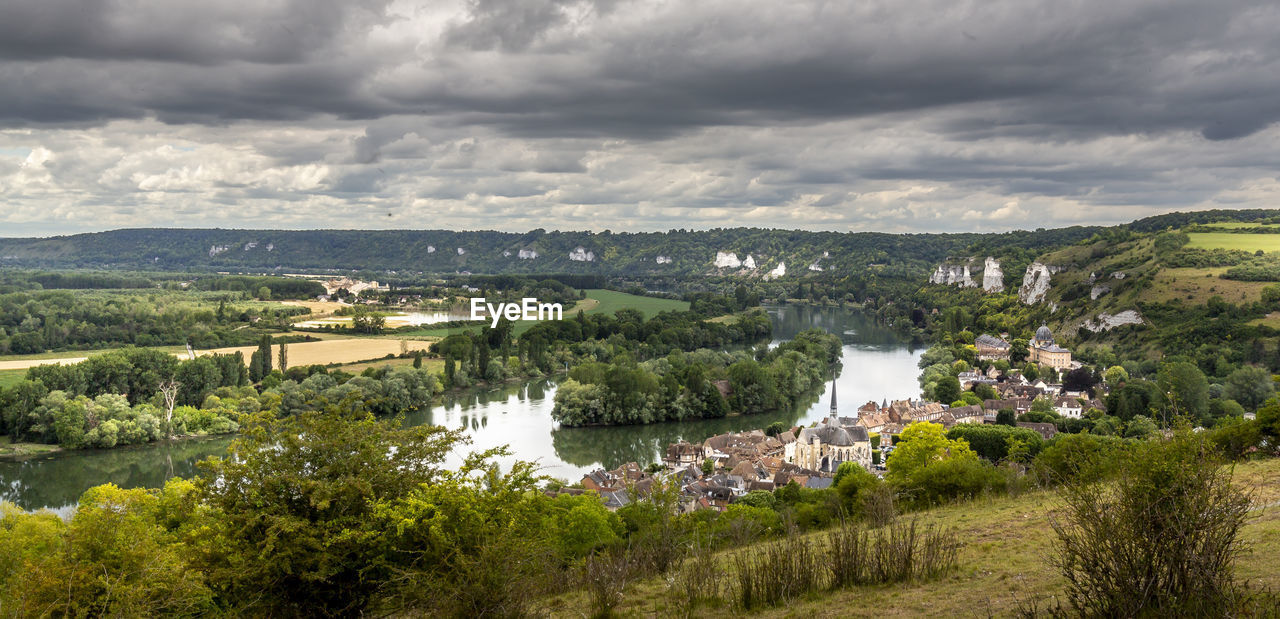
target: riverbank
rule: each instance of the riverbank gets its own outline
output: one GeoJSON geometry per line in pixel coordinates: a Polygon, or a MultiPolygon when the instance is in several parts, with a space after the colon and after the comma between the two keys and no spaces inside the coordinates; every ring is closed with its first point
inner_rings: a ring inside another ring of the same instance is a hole
{"type": "Polygon", "coordinates": [[[10,436],[0,436],[0,460],[19,460],[31,457],[51,454],[63,451],[60,446],[35,443],[13,442],[10,436]]]}

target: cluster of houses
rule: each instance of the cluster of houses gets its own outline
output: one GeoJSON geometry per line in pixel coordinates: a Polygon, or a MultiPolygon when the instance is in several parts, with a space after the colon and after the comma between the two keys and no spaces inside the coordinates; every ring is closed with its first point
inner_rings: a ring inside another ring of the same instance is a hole
{"type": "MultiPolygon", "coordinates": [[[[1019,415],[1029,411],[1036,398],[1050,398],[1059,416],[1078,419],[1090,408],[1106,409],[1101,400],[1083,400],[1086,394],[1063,391],[1061,385],[1031,382],[1016,374],[1000,377],[995,373],[965,372],[959,377],[965,390],[977,383],[989,384],[1000,397],[986,400],[980,405],[954,406],[912,399],[864,403],[853,417],[839,416],[834,381],[829,416],[809,427],[795,427],[772,436],[759,429],[715,435],[698,444],[682,441],[669,445],[664,455],[662,472],[649,473],[633,461],[611,471],[600,469],[584,475],[578,488],[563,488],[556,492],[575,494],[594,490],[612,510],[650,493],[656,477],[676,480],[681,490],[681,510],[688,511],[699,509],[724,510],[735,498],[754,490],[770,491],[793,482],[805,488],[828,488],[839,465],[849,461],[872,471],[875,467],[873,453],[881,440],[886,446],[911,423],[924,422],[938,423],[948,428],[960,423],[994,423],[1001,409],[1010,409],[1019,415]],[[704,463],[711,462],[710,471],[704,471],[704,463]]],[[[1058,431],[1053,423],[1018,422],[1017,426],[1030,428],[1050,440],[1058,431]]]]}

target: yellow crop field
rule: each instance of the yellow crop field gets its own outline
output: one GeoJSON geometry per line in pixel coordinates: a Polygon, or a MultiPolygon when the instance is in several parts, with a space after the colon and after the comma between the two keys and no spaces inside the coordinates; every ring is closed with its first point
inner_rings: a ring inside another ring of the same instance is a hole
{"type": "MultiPolygon", "coordinates": [[[[346,364],[383,358],[388,355],[396,355],[417,350],[428,350],[431,340],[407,340],[376,338],[346,338],[288,344],[288,362],[290,366],[311,365],[346,364]]],[[[21,370],[39,365],[74,363],[83,361],[86,357],[27,359],[0,361],[0,370],[21,370]]],[[[242,353],[247,361],[256,349],[253,345],[197,351],[197,355],[242,353]]],[[[273,350],[273,355],[278,354],[278,345],[273,350]]]]}

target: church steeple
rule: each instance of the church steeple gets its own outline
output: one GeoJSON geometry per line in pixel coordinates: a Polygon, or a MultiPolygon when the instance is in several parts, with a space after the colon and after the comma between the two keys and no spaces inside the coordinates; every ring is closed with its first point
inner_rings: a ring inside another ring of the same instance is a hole
{"type": "Polygon", "coordinates": [[[832,383],[831,392],[830,415],[833,418],[838,418],[837,406],[836,383],[835,378],[833,378],[832,383]]]}

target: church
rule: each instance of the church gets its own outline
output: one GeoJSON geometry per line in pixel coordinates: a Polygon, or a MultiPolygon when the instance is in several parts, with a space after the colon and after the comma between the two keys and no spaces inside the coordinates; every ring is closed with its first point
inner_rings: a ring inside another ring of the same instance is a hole
{"type": "Polygon", "coordinates": [[[794,442],[787,444],[784,458],[788,462],[807,469],[833,474],[842,462],[854,462],[869,470],[871,463],[871,443],[866,428],[855,424],[853,419],[846,425],[838,415],[835,382],[833,378],[831,392],[830,415],[815,426],[802,429],[794,442]]]}
{"type": "Polygon", "coordinates": [[[1069,350],[1059,346],[1055,343],[1052,333],[1046,325],[1042,324],[1028,344],[1028,360],[1042,366],[1048,366],[1060,371],[1071,367],[1072,355],[1069,350]]]}

